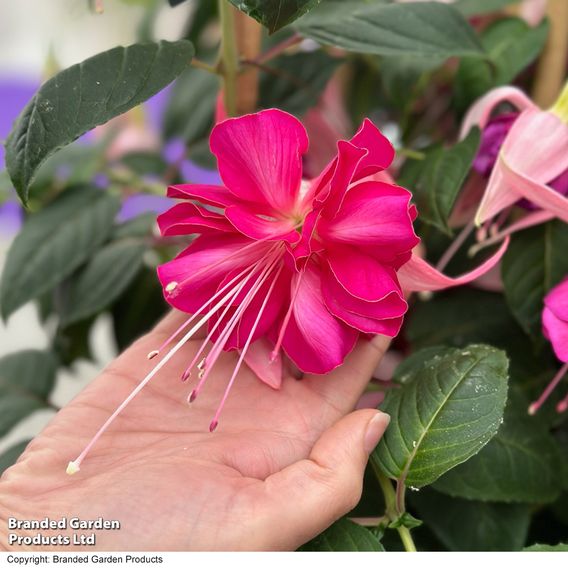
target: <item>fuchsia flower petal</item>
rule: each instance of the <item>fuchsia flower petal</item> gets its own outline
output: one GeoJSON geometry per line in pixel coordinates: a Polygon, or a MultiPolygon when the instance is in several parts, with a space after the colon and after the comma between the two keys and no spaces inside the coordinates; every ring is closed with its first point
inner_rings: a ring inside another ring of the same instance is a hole
{"type": "Polygon", "coordinates": [[[499,262],[506,251],[510,240],[506,238],[498,251],[473,271],[459,277],[448,277],[437,270],[418,256],[413,254],[411,258],[406,264],[402,266],[398,272],[398,278],[402,287],[406,292],[417,291],[434,291],[466,284],[473,281],[493,268],[499,262]]]}
{"type": "Polygon", "coordinates": [[[241,200],[265,206],[268,211],[292,211],[296,202],[302,177],[302,156],[307,151],[308,141],[306,132],[302,124],[293,116],[281,111],[267,110],[254,114],[248,115],[235,119],[229,119],[216,125],[212,132],[210,140],[211,151],[218,159],[219,172],[225,184],[233,194],[241,200]]]}
{"type": "Polygon", "coordinates": [[[242,249],[254,242],[240,235],[223,234],[217,235],[209,234],[199,237],[188,247],[174,259],[158,267],[158,276],[164,288],[166,300],[174,307],[189,313],[194,313],[218,290],[219,286],[228,273],[248,267],[255,258],[260,258],[268,245],[260,244],[255,253],[242,249]]]}
{"type": "Polygon", "coordinates": [[[215,206],[220,206],[224,207],[240,203],[240,200],[229,191],[226,187],[209,185],[193,184],[179,184],[181,185],[169,186],[167,192],[167,197],[182,199],[195,199],[202,203],[215,206]]]}
{"type": "Polygon", "coordinates": [[[473,126],[478,126],[482,129],[485,127],[489,120],[493,111],[500,103],[509,102],[519,110],[532,109],[539,109],[525,93],[516,87],[505,86],[494,89],[476,101],[469,110],[466,115],[463,122],[460,134],[460,139],[465,138],[473,126]]]}
{"type": "MultiPolygon", "coordinates": [[[[317,373],[322,374],[330,371],[341,364],[347,355],[354,347],[359,334],[357,330],[345,324],[333,316],[328,309],[321,296],[321,270],[316,266],[310,263],[306,268],[301,277],[292,311],[292,316],[285,333],[282,346],[287,354],[303,372],[317,373]]],[[[300,275],[296,275],[292,284],[292,289],[296,285],[300,275]]]]}
{"type": "Polygon", "coordinates": [[[280,239],[292,244],[297,243],[300,239],[300,235],[295,229],[294,220],[289,218],[281,219],[270,217],[254,212],[250,207],[238,205],[232,205],[225,210],[225,216],[236,229],[243,234],[255,240],[268,239],[273,240],[280,239]]]}
{"type": "Polygon", "coordinates": [[[193,233],[205,233],[213,231],[232,231],[233,228],[226,218],[219,214],[203,208],[191,203],[180,203],[171,208],[163,214],[159,215],[157,221],[162,235],[166,236],[185,235],[193,233]]]}
{"type": "Polygon", "coordinates": [[[568,363],[568,278],[565,278],[561,283],[556,286],[548,293],[544,299],[544,309],[542,315],[543,332],[545,336],[551,343],[554,351],[559,360],[565,363],[568,363]]]}
{"type": "Polygon", "coordinates": [[[412,250],[419,241],[413,230],[409,212],[410,192],[400,187],[379,182],[363,182],[352,187],[345,197],[342,206],[333,220],[321,218],[317,225],[317,229],[322,238],[329,241],[359,246],[369,254],[387,262],[401,253],[412,250]]]}

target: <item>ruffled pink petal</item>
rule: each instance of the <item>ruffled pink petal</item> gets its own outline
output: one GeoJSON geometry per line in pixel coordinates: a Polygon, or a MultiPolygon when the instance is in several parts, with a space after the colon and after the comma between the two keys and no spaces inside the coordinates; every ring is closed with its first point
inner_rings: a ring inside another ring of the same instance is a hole
{"type": "Polygon", "coordinates": [[[460,139],[465,138],[470,130],[474,126],[478,126],[482,129],[485,127],[491,116],[492,111],[502,102],[509,102],[522,111],[526,109],[538,108],[525,93],[516,87],[506,86],[494,89],[483,96],[474,103],[466,115],[463,122],[460,134],[460,139]]]}
{"type": "Polygon", "coordinates": [[[568,323],[568,276],[561,283],[557,285],[545,296],[544,301],[545,306],[549,309],[559,318],[568,323]]]}
{"type": "Polygon", "coordinates": [[[383,297],[375,301],[367,301],[350,295],[341,285],[331,270],[325,270],[322,277],[322,292],[324,300],[331,313],[352,327],[366,333],[381,334],[395,336],[398,332],[402,323],[402,317],[407,310],[408,306],[398,290],[394,289],[383,297]]]}
{"type": "MultiPolygon", "coordinates": [[[[354,347],[358,336],[358,332],[333,316],[324,303],[321,292],[321,277],[320,270],[313,263],[309,263],[306,268],[297,292],[292,311],[292,315],[285,332],[282,345],[286,353],[303,372],[308,372],[322,374],[330,371],[341,364],[347,355],[354,347]]],[[[295,289],[296,284],[293,280],[291,289],[295,289]]],[[[294,280],[301,276],[295,275],[294,280]]]]}
{"type": "Polygon", "coordinates": [[[316,203],[324,203],[323,214],[328,217],[333,218],[339,209],[341,204],[357,170],[367,151],[357,147],[349,142],[338,141],[338,155],[334,172],[328,186],[325,190],[320,192],[316,198],[316,203]]]}
{"type": "Polygon", "coordinates": [[[352,247],[338,245],[327,248],[327,259],[332,273],[337,281],[349,295],[370,302],[375,302],[394,292],[402,298],[402,293],[396,277],[395,271],[389,266],[383,265],[374,258],[367,255],[352,247]]]}
{"type": "Polygon", "coordinates": [[[169,186],[167,190],[167,196],[172,198],[196,200],[205,204],[224,207],[235,204],[240,203],[240,200],[234,195],[224,186],[220,186],[196,184],[179,184],[181,185],[169,186]]]}
{"type": "Polygon", "coordinates": [[[542,314],[543,333],[549,340],[558,359],[563,362],[568,362],[568,322],[559,318],[550,308],[545,307],[542,314]]]}
{"type": "Polygon", "coordinates": [[[225,211],[225,216],[236,229],[243,234],[255,240],[282,240],[292,244],[297,243],[300,239],[300,235],[295,229],[294,223],[292,219],[280,219],[258,214],[252,209],[245,206],[237,205],[229,206],[225,211]]]}
{"type": "Polygon", "coordinates": [[[409,210],[410,192],[398,186],[377,182],[364,182],[350,188],[339,211],[333,220],[322,218],[318,221],[317,230],[324,240],[363,247],[364,252],[387,262],[412,249],[418,244],[419,238],[415,235],[409,210]]]}
{"type": "Polygon", "coordinates": [[[211,134],[210,141],[211,150],[218,160],[219,172],[226,186],[239,198],[268,208],[268,212],[293,213],[295,209],[302,176],[302,156],[308,148],[307,134],[301,123],[294,116],[279,110],[271,109],[261,112],[227,120],[215,126],[211,134]]]}
{"type": "Polygon", "coordinates": [[[187,235],[194,233],[202,233],[214,231],[221,231],[234,232],[234,227],[221,215],[203,208],[188,202],[175,205],[167,211],[158,216],[157,220],[162,236],[187,235]]]}
{"type": "Polygon", "coordinates": [[[510,240],[507,238],[496,253],[474,270],[466,274],[459,277],[448,277],[437,270],[417,255],[413,254],[409,261],[400,268],[397,273],[398,279],[402,287],[405,292],[420,291],[434,291],[466,284],[473,281],[490,270],[500,261],[506,250],[510,240]]]}
{"type": "Polygon", "coordinates": [[[176,308],[189,313],[193,313],[197,310],[217,292],[220,284],[229,272],[240,271],[249,266],[261,258],[267,250],[269,243],[257,243],[239,235],[231,234],[221,234],[219,235],[206,235],[198,238],[173,260],[159,266],[157,270],[159,279],[164,289],[165,298],[169,304],[176,308]],[[170,291],[166,290],[174,281],[177,285],[170,291]],[[250,247],[243,251],[245,245],[250,247]]]}
{"type": "Polygon", "coordinates": [[[283,369],[281,353],[271,362],[271,356],[273,345],[265,338],[260,338],[249,346],[244,359],[247,365],[255,374],[260,380],[272,388],[278,390],[281,388],[283,369]]]}
{"type": "Polygon", "coordinates": [[[350,141],[354,146],[367,150],[367,154],[360,162],[354,176],[354,181],[359,180],[377,173],[388,168],[391,164],[395,155],[395,151],[391,143],[369,119],[365,119],[359,130],[350,141]]]}

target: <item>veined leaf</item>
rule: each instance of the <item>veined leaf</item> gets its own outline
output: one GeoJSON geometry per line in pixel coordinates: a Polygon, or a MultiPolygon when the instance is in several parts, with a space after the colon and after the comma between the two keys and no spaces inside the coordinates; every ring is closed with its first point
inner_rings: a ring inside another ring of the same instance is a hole
{"type": "Polygon", "coordinates": [[[388,4],[380,2],[350,1],[326,2],[294,24],[296,29],[303,35],[323,44],[336,46],[350,51],[383,55],[414,55],[422,57],[437,56],[483,55],[483,50],[472,28],[459,12],[449,5],[434,3],[388,4]]]}
{"type": "Polygon", "coordinates": [[[27,203],[29,187],[39,167],[50,155],[91,129],[136,106],[161,90],[177,77],[189,63],[194,53],[192,44],[184,40],[174,42],[165,42],[142,44],[114,48],[90,58],[59,73],[45,83],[26,106],[18,118],[6,142],[6,162],[8,171],[21,200],[27,203]]]}
{"type": "Polygon", "coordinates": [[[295,20],[319,4],[322,0],[229,0],[234,6],[251,17],[255,19],[272,33],[295,20]]]}
{"type": "Polygon", "coordinates": [[[0,436],[4,435],[21,420],[37,410],[49,407],[48,398],[54,385],[56,369],[56,363],[51,353],[35,350],[24,350],[6,356],[0,359],[0,436]]]}
{"type": "Polygon", "coordinates": [[[559,219],[518,233],[512,236],[510,245],[502,260],[502,276],[505,289],[505,296],[513,314],[526,332],[538,338],[542,337],[541,328],[541,314],[543,307],[543,298],[568,272],[568,225],[559,219]]]}
{"type": "Polygon", "coordinates": [[[336,522],[318,536],[306,544],[301,547],[300,551],[329,552],[344,552],[385,551],[377,537],[366,528],[344,518],[336,522]]]}
{"type": "Polygon", "coordinates": [[[480,132],[478,128],[473,128],[465,139],[450,148],[436,146],[428,151],[424,160],[407,160],[398,180],[400,184],[412,191],[422,220],[435,226],[448,235],[452,234],[448,221],[459,192],[478,150],[480,139],[480,132]]]}
{"type": "Polygon", "coordinates": [[[71,283],[61,320],[62,325],[66,326],[79,321],[93,315],[110,304],[122,294],[135,277],[142,267],[144,253],[146,248],[142,243],[126,240],[111,243],[99,250],[82,271],[71,283]]]}
{"type": "Polygon", "coordinates": [[[380,408],[393,417],[391,424],[372,456],[383,472],[392,478],[409,486],[420,487],[430,484],[447,471],[478,453],[496,433],[501,422],[507,395],[507,374],[508,362],[504,352],[488,346],[473,345],[463,349],[447,348],[426,361],[418,353],[413,373],[407,369],[406,374],[413,374],[401,388],[390,390],[380,408]]]}
{"type": "Polygon", "coordinates": [[[114,218],[119,208],[119,200],[97,188],[82,186],[65,192],[46,208],[31,216],[15,239],[8,253],[0,285],[0,299],[2,316],[6,318],[18,308],[27,302],[42,295],[64,279],[97,250],[112,230],[114,218]]]}

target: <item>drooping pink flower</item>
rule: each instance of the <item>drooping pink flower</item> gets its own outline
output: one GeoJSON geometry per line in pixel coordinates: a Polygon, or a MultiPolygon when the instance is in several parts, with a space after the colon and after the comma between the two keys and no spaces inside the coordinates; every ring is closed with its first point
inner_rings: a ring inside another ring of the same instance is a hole
{"type": "MultiPolygon", "coordinates": [[[[553,288],[544,298],[544,306],[542,314],[542,320],[543,334],[550,342],[557,358],[564,364],[549,384],[538,400],[529,406],[529,413],[534,414],[547,399],[568,371],[568,276],[562,282],[553,288]]],[[[568,408],[568,396],[557,405],[558,412],[565,412],[568,408]]]]}
{"type": "Polygon", "coordinates": [[[479,268],[459,278],[448,278],[412,253],[419,241],[412,227],[417,213],[409,191],[385,180],[384,171],[395,157],[392,145],[368,119],[351,140],[337,143],[337,155],[314,180],[303,179],[302,158],[308,147],[307,133],[299,121],[283,111],[273,109],[220,122],[211,133],[210,146],[217,159],[223,185],[179,185],[168,188],[168,196],[182,200],[157,219],[163,236],[200,234],[193,242],[173,260],[160,266],[158,272],[167,301],[174,307],[193,315],[148,358],[156,357],[180,335],[184,334],[111,416],[76,460],[70,463],[68,473],[74,473],[94,443],[130,401],[201,327],[208,326],[208,335],[181,378],[185,381],[195,372],[198,380],[188,397],[189,403],[197,397],[222,351],[235,349],[240,354],[210,427],[213,432],[239,370],[245,361],[258,377],[273,388],[279,388],[282,377],[283,354],[304,372],[325,373],[341,364],[359,337],[377,334],[396,336],[407,308],[404,293],[414,290],[436,290],[469,282],[494,267],[503,254],[507,243],[479,268]]]}
{"type": "Polygon", "coordinates": [[[520,112],[505,137],[493,168],[482,200],[476,215],[476,223],[479,225],[493,218],[523,198],[548,214],[548,218],[558,217],[568,222],[568,198],[554,190],[549,184],[568,170],[568,124],[563,101],[568,95],[568,85],[556,105],[549,111],[540,110],[521,90],[508,86],[494,89],[475,103],[466,116],[462,129],[463,138],[474,124],[484,129],[489,121],[493,110],[501,103],[508,102],[515,106],[520,112]]]}

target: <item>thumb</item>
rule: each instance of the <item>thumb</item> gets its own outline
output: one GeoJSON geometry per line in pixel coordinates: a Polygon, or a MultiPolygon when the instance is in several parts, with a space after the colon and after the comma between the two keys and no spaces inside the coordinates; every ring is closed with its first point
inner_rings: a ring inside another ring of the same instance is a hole
{"type": "Polygon", "coordinates": [[[268,526],[277,527],[278,531],[272,531],[264,545],[270,550],[288,550],[296,548],[324,530],[336,520],[354,508],[361,496],[363,476],[369,456],[381,438],[391,418],[380,411],[365,409],[347,415],[322,434],[314,446],[308,458],[300,461],[267,478],[263,489],[268,509],[267,516],[275,519],[268,526]]]}

